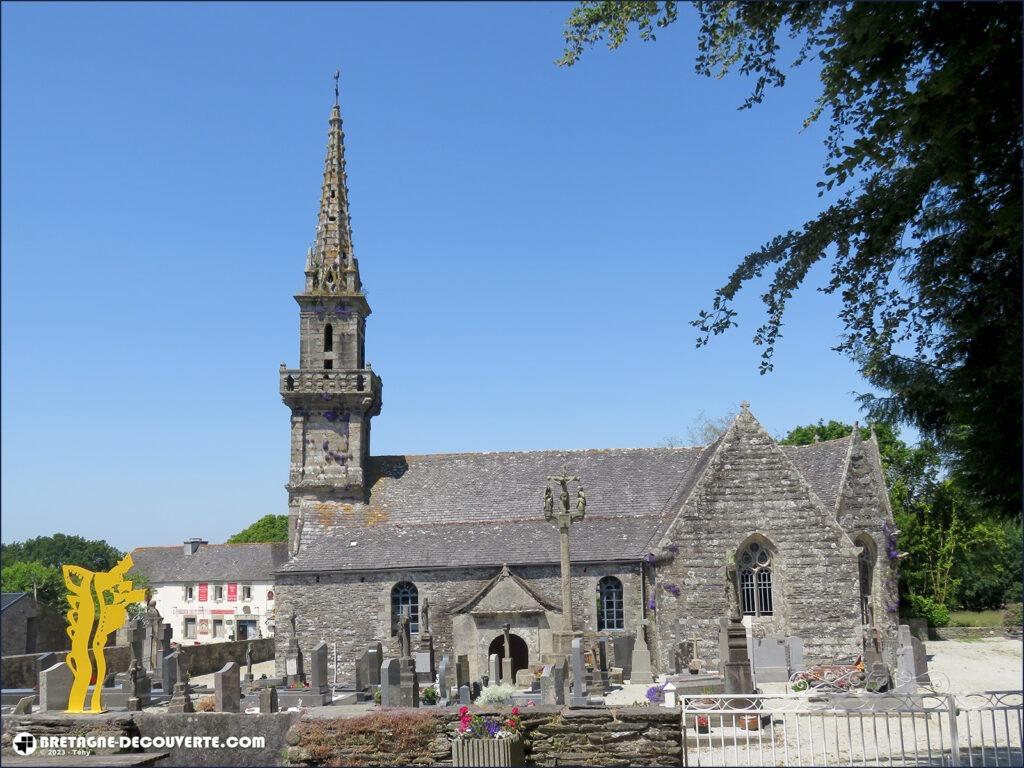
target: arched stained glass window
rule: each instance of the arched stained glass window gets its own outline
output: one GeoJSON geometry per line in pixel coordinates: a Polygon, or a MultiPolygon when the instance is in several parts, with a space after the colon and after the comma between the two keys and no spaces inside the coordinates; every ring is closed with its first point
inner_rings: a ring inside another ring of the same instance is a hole
{"type": "Polygon", "coordinates": [[[418,634],[418,589],[410,582],[400,582],[394,586],[391,592],[391,636],[397,635],[400,617],[404,607],[409,605],[410,613],[410,634],[418,634]]]}
{"type": "Polygon", "coordinates": [[[763,542],[755,540],[748,543],[738,554],[737,561],[739,580],[740,607],[743,615],[768,616],[773,615],[773,590],[771,553],[763,542]]]}
{"type": "Polygon", "coordinates": [[[624,629],[623,590],[622,582],[618,578],[611,576],[605,576],[598,581],[597,630],[619,630],[624,629]]]}

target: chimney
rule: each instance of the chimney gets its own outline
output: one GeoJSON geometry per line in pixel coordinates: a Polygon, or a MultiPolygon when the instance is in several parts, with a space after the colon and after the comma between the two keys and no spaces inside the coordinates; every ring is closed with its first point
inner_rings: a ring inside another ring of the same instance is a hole
{"type": "Polygon", "coordinates": [[[184,541],[184,551],[186,555],[196,554],[200,546],[208,544],[208,541],[194,537],[184,541]]]}

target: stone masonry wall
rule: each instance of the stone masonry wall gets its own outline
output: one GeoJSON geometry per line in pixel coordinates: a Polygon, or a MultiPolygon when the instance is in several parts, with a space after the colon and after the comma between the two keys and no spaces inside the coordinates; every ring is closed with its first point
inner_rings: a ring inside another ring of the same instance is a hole
{"type": "Polygon", "coordinates": [[[830,510],[825,510],[797,470],[749,412],[743,411],[725,435],[704,477],[698,483],[662,544],[675,544],[679,553],[657,565],[656,618],[661,668],[669,667],[673,646],[680,640],[697,638],[697,653],[712,669],[718,666],[719,619],[728,615],[725,568],[740,547],[757,535],[772,551],[774,616],[753,618],[754,632],[797,635],[804,639],[807,664],[860,653],[859,595],[856,550],[830,510]],[[675,583],[681,591],[677,598],[660,587],[675,583]]]}
{"type": "MultiPolygon", "coordinates": [[[[525,756],[527,765],[648,766],[679,766],[682,762],[680,712],[656,707],[633,707],[575,710],[539,706],[534,708],[521,708],[525,756]]],[[[288,733],[287,761],[289,765],[452,765],[451,742],[456,736],[459,716],[455,708],[394,712],[391,717],[422,717],[425,713],[435,719],[432,741],[403,752],[366,752],[366,735],[347,736],[344,724],[304,719],[288,733]],[[322,749],[311,749],[314,742],[332,745],[328,755],[322,749]],[[331,734],[324,739],[324,730],[331,734]]],[[[501,714],[482,710],[483,714],[501,714]]]]}
{"type": "Polygon", "coordinates": [[[858,537],[867,536],[871,539],[875,556],[870,600],[875,623],[881,626],[883,632],[894,632],[898,619],[898,582],[897,561],[889,557],[887,537],[882,527],[887,523],[894,527],[882,470],[881,458],[875,441],[861,442],[859,433],[855,433],[845,480],[838,505],[837,518],[856,545],[858,537]]]}
{"type": "MultiPolygon", "coordinates": [[[[337,642],[340,682],[353,678],[355,660],[372,642],[381,641],[387,655],[398,655],[397,639],[391,636],[391,587],[402,581],[410,581],[417,587],[419,599],[430,598],[430,629],[438,662],[443,653],[469,653],[472,675],[479,676],[486,668],[487,643],[500,633],[500,621],[511,620],[513,634],[520,634],[530,647],[530,664],[539,663],[539,650],[535,643],[538,629],[558,628],[560,613],[548,612],[539,618],[530,616],[476,619],[480,628],[478,642],[464,634],[458,634],[450,609],[474,596],[500,571],[500,567],[398,571],[351,574],[285,575],[278,577],[276,595],[277,615],[286,617],[294,610],[300,646],[306,653],[323,639],[331,648],[337,642]]],[[[574,619],[578,628],[596,632],[597,582],[604,575],[614,575],[624,583],[625,632],[634,632],[641,618],[642,599],[639,564],[582,564],[574,567],[572,581],[574,619]]],[[[556,605],[560,600],[560,578],[557,566],[513,568],[534,590],[556,605]]],[[[276,636],[278,674],[282,673],[289,632],[282,623],[276,636]]]]}

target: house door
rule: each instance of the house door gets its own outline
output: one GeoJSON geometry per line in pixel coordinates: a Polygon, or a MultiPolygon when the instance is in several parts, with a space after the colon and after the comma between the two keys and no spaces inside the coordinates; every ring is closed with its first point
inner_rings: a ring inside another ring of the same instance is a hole
{"type": "MultiPolygon", "coordinates": [[[[527,644],[525,640],[517,635],[511,633],[510,640],[512,663],[512,674],[514,679],[515,675],[518,670],[527,668],[529,661],[529,653],[527,644]]],[[[503,635],[499,635],[492,640],[489,646],[488,655],[496,653],[499,657],[499,662],[504,659],[504,640],[503,635]]]]}
{"type": "Polygon", "coordinates": [[[257,621],[253,619],[239,619],[236,622],[238,640],[250,640],[257,638],[257,621]]]}

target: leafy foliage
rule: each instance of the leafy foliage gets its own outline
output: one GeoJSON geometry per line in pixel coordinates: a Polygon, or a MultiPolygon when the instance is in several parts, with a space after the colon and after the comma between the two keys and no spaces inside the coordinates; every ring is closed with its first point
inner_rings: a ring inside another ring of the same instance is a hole
{"type": "MultiPolygon", "coordinates": [[[[963,486],[993,511],[1012,518],[1020,512],[1021,398],[1021,266],[1022,6],[1018,3],[777,3],[697,2],[701,23],[696,71],[720,78],[733,71],[753,78],[753,89],[742,109],[761,103],[768,88],[785,85],[785,65],[778,60],[782,35],[799,41],[793,67],[817,59],[822,90],[805,123],[827,118],[826,160],[819,192],[833,200],[816,218],[772,239],[745,258],[694,321],[700,346],[737,324],[733,303],[741,288],[773,269],[770,285],[762,297],[768,317],[753,337],[762,350],[761,371],[770,371],[788,302],[817,262],[829,262],[832,276],[819,290],[841,294],[844,333],[836,349],[854,358],[868,381],[889,396],[861,395],[860,400],[873,420],[913,424],[944,453],[963,486]]],[[[635,30],[644,41],[677,19],[677,3],[584,1],[568,17],[563,65],[575,64],[587,47],[604,38],[614,50],[635,30]]]]}
{"type": "Polygon", "coordinates": [[[67,610],[67,605],[65,600],[67,592],[61,573],[57,568],[37,562],[17,561],[0,569],[0,586],[4,592],[23,592],[36,595],[38,601],[58,610],[67,610]]]}
{"type": "Polygon", "coordinates": [[[88,540],[80,536],[58,533],[51,536],[41,536],[24,541],[7,544],[0,544],[0,565],[7,566],[17,562],[36,562],[58,569],[64,564],[75,564],[96,572],[110,570],[124,554],[103,540],[88,540]]]}
{"type": "Polygon", "coordinates": [[[288,540],[288,515],[279,515],[267,514],[243,530],[229,538],[227,543],[261,543],[284,542],[288,540]]]}
{"type": "Polygon", "coordinates": [[[943,627],[948,625],[950,621],[950,613],[947,607],[941,603],[929,597],[913,594],[909,595],[909,601],[913,615],[927,619],[928,625],[934,627],[943,627]]]}

